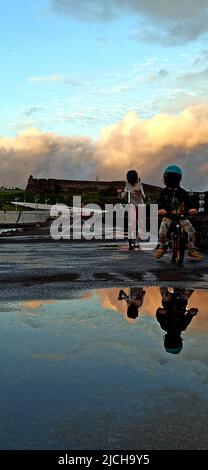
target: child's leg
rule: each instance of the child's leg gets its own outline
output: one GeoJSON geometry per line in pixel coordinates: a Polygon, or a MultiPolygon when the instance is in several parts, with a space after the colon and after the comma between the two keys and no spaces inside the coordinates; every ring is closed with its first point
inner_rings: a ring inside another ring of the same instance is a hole
{"type": "Polygon", "coordinates": [[[190,298],[194,291],[195,290],[184,289],[184,293],[182,294],[182,298],[185,298],[187,300],[190,298]]]}
{"type": "Polygon", "coordinates": [[[130,242],[134,242],[136,237],[136,207],[132,204],[129,205],[128,219],[129,223],[128,232],[128,238],[130,242]]]}
{"type": "Polygon", "coordinates": [[[168,230],[171,224],[171,220],[167,218],[163,218],[160,227],[159,234],[159,238],[160,246],[155,252],[155,257],[158,259],[162,257],[166,252],[166,246],[167,236],[168,230]]]}
{"type": "Polygon", "coordinates": [[[181,225],[188,235],[188,247],[189,251],[188,253],[189,257],[193,259],[202,260],[203,258],[203,256],[196,250],[195,245],[195,230],[194,228],[188,219],[184,219],[186,220],[181,221],[181,225]]]}
{"type": "Polygon", "coordinates": [[[188,235],[188,249],[190,250],[194,248],[195,246],[195,230],[194,228],[188,219],[186,219],[181,221],[181,225],[184,230],[188,235]]]}
{"type": "Polygon", "coordinates": [[[166,246],[167,236],[168,230],[171,224],[171,220],[165,217],[162,220],[159,231],[159,238],[160,246],[164,248],[166,246]]]}
{"type": "Polygon", "coordinates": [[[138,222],[137,226],[138,224],[137,236],[138,240],[142,240],[143,236],[143,235],[145,232],[146,213],[146,205],[142,204],[139,204],[138,209],[138,216],[137,218],[138,222]]]}
{"type": "Polygon", "coordinates": [[[160,290],[161,296],[163,301],[167,301],[170,300],[170,292],[169,292],[167,287],[161,287],[160,290]]]}

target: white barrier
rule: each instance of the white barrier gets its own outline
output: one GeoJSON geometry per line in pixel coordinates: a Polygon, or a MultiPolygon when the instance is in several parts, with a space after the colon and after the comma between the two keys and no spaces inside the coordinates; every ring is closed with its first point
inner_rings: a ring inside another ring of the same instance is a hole
{"type": "Polygon", "coordinates": [[[50,217],[50,212],[48,211],[41,211],[35,210],[37,211],[0,211],[0,225],[2,226],[17,225],[15,224],[22,225],[26,225],[39,223],[44,222],[50,217]]]}

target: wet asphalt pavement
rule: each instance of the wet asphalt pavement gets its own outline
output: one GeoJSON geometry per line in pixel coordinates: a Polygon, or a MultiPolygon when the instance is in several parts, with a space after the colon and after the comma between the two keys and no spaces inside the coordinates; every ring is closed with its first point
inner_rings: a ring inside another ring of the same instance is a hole
{"type": "Polygon", "coordinates": [[[87,242],[79,242],[75,241],[50,243],[36,239],[36,242],[26,241],[17,242],[7,243],[1,241],[0,268],[0,300],[16,300],[38,298],[46,299],[51,298],[70,298],[74,289],[86,289],[106,287],[160,285],[201,288],[207,288],[208,284],[208,255],[204,254],[204,261],[188,260],[186,255],[183,267],[172,265],[170,259],[170,254],[166,254],[160,261],[154,259],[153,251],[139,251],[129,252],[126,242],[95,241],[87,242]]]}
{"type": "Polygon", "coordinates": [[[159,261],[155,260],[153,251],[141,251],[129,252],[126,242],[51,242],[39,239],[23,239],[0,243],[0,274],[1,334],[0,349],[1,401],[0,416],[1,428],[0,449],[91,449],[95,450],[126,449],[207,449],[207,334],[208,278],[207,270],[208,254],[202,262],[191,261],[186,258],[183,267],[171,265],[169,253],[159,261]],[[179,355],[170,353],[164,343],[164,330],[157,320],[156,311],[162,300],[160,286],[189,288],[194,291],[188,305],[198,310],[182,337],[182,349],[179,355]],[[132,286],[145,287],[144,303],[137,318],[133,320],[127,316],[127,303],[118,299],[119,288],[127,288],[132,286]]]}

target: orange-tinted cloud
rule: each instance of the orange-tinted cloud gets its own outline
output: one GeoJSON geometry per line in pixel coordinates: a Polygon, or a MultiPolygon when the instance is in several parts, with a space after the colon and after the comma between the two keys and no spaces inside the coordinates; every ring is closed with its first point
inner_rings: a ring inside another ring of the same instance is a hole
{"type": "Polygon", "coordinates": [[[19,134],[15,137],[0,137],[0,153],[1,175],[2,180],[6,181],[6,185],[18,185],[25,187],[29,173],[39,177],[72,178],[88,178],[92,172],[94,148],[90,138],[81,136],[79,137],[68,137],[60,136],[54,133],[46,133],[37,129],[29,128],[19,134]]]}
{"type": "Polygon", "coordinates": [[[43,305],[49,305],[54,304],[57,302],[54,300],[32,300],[30,301],[25,301],[21,303],[21,306],[26,309],[31,310],[36,310],[40,309],[43,305]]]}
{"type": "Polygon", "coordinates": [[[196,189],[207,189],[207,177],[206,173],[208,156],[208,102],[187,108],[178,115],[162,114],[148,120],[140,119],[136,113],[128,113],[122,121],[101,130],[101,137],[96,143],[87,137],[66,137],[51,133],[46,133],[36,129],[28,129],[15,137],[0,137],[0,158],[2,179],[9,185],[20,185],[24,187],[30,174],[36,177],[44,177],[85,179],[94,178],[97,174],[100,180],[105,179],[125,179],[125,173],[130,168],[137,168],[144,181],[157,184],[161,184],[161,176],[163,168],[170,163],[175,163],[181,166],[184,171],[184,185],[196,189]]]}
{"type": "Polygon", "coordinates": [[[97,170],[98,174],[103,175],[108,178],[121,178],[129,168],[136,168],[146,182],[161,183],[161,172],[166,165],[173,162],[183,167],[185,176],[184,181],[186,185],[192,186],[196,189],[202,186],[206,189],[207,183],[207,178],[204,171],[208,156],[208,103],[203,103],[186,109],[178,115],[172,115],[164,114],[158,115],[148,120],[142,120],[134,113],[130,113],[120,122],[103,130],[101,134],[101,138],[96,147],[97,170]]]}

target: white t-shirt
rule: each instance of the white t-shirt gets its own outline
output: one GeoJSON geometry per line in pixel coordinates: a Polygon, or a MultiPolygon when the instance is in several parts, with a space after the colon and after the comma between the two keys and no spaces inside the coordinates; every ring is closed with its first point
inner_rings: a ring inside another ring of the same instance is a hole
{"type": "Polygon", "coordinates": [[[131,184],[127,182],[123,192],[122,191],[121,196],[122,200],[124,198],[130,193],[130,201],[127,201],[136,206],[139,204],[143,204],[144,203],[145,195],[143,188],[143,184],[138,181],[135,185],[131,185],[131,184]],[[138,191],[138,194],[134,195],[133,192],[134,191],[138,191]]]}

